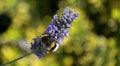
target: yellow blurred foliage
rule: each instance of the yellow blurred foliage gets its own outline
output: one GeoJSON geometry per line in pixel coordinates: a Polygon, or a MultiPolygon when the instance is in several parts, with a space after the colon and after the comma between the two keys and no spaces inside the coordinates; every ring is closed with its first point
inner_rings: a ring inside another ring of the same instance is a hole
{"type": "Polygon", "coordinates": [[[71,56],[67,56],[63,58],[63,62],[64,66],[71,66],[72,65],[74,61],[72,57],[71,56]]]}
{"type": "Polygon", "coordinates": [[[16,48],[13,48],[8,46],[4,46],[4,47],[2,47],[1,51],[4,57],[4,58],[3,57],[1,57],[4,60],[5,63],[7,61],[9,60],[9,61],[16,58],[15,57],[18,55],[18,53],[17,51],[16,48]],[[4,59],[4,58],[6,58],[4,59]]]}
{"type": "Polygon", "coordinates": [[[120,8],[113,8],[111,13],[112,17],[116,19],[120,19],[120,8]]]}

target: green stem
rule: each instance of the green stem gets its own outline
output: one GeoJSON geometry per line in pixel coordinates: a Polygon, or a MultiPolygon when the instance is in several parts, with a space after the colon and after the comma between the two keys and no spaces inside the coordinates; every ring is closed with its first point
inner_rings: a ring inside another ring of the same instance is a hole
{"type": "Polygon", "coordinates": [[[4,64],[0,65],[2,66],[5,66],[12,63],[21,59],[27,56],[32,54],[33,53],[30,53],[26,54],[13,60],[4,64]]]}

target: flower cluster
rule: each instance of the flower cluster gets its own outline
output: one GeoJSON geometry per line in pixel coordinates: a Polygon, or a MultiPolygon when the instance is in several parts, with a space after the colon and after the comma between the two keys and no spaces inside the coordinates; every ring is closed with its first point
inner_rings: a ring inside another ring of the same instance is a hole
{"type": "MultiPolygon", "coordinates": [[[[67,37],[69,33],[69,29],[72,25],[73,20],[75,20],[78,16],[79,18],[79,14],[75,13],[72,13],[74,12],[67,7],[64,12],[61,16],[56,15],[58,14],[54,15],[54,16],[52,20],[52,22],[48,27],[46,30],[46,31],[43,32],[43,35],[48,35],[49,36],[48,40],[51,40],[56,42],[56,44],[61,45],[64,38],[65,37],[67,37]]],[[[40,37],[37,37],[33,39],[34,41],[33,45],[32,43],[31,46],[31,51],[35,54],[40,58],[42,58],[46,53],[50,53],[49,52],[47,48],[48,44],[52,44],[48,41],[45,41],[46,44],[43,43],[41,39],[42,39],[41,35],[40,37]]]]}

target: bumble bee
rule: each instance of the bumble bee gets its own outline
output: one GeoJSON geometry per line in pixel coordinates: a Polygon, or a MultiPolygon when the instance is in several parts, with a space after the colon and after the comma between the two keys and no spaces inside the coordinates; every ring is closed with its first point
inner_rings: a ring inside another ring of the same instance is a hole
{"type": "Polygon", "coordinates": [[[59,48],[59,43],[58,45],[57,41],[55,41],[50,35],[44,34],[46,35],[43,35],[41,39],[42,43],[46,46],[48,51],[51,52],[51,51],[54,52],[59,48]]]}

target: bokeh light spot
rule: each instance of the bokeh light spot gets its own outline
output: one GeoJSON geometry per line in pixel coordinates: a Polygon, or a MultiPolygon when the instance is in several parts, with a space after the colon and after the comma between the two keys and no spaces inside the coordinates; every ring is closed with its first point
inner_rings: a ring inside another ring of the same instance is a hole
{"type": "Polygon", "coordinates": [[[70,56],[66,56],[65,58],[64,56],[63,62],[65,66],[71,66],[73,63],[74,62],[72,57],[70,56]]]}

